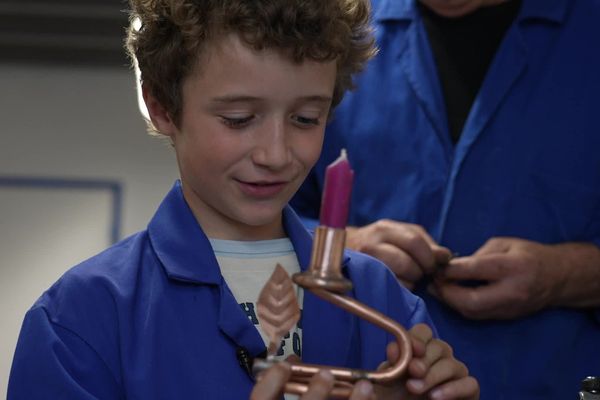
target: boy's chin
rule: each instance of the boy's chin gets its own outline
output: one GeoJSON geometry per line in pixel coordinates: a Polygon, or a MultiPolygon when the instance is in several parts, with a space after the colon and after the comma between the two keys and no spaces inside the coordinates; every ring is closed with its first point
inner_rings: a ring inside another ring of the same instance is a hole
{"type": "Polygon", "coordinates": [[[248,236],[255,236],[264,239],[268,239],[279,238],[283,236],[282,210],[274,211],[270,210],[268,211],[257,209],[255,210],[249,209],[244,211],[244,214],[237,219],[239,223],[245,226],[248,236]]]}

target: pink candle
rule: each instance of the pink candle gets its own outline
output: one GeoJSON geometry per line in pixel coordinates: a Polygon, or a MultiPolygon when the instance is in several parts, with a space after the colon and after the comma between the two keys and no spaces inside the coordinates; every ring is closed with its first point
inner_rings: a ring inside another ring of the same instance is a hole
{"type": "Polygon", "coordinates": [[[320,225],[336,228],[345,228],[347,221],[349,209],[350,197],[354,173],[350,166],[345,149],[342,149],[340,157],[327,167],[325,175],[325,182],[321,204],[320,219],[320,225]]]}

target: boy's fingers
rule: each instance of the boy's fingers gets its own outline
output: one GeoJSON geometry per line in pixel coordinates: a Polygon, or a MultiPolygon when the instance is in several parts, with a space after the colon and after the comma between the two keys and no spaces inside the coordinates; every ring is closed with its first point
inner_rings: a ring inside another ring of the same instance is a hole
{"type": "Polygon", "coordinates": [[[400,356],[400,352],[398,344],[396,342],[392,342],[388,344],[386,348],[387,362],[391,364],[396,362],[400,356]]]}
{"type": "Polygon", "coordinates": [[[421,394],[443,383],[457,378],[457,376],[461,376],[465,374],[458,374],[457,370],[458,366],[450,359],[441,359],[428,370],[426,376],[421,378],[412,378],[408,379],[406,385],[408,390],[412,393],[417,394],[421,394]]]}
{"type": "Polygon", "coordinates": [[[417,357],[421,357],[425,355],[427,344],[431,341],[433,337],[433,333],[430,327],[425,324],[418,324],[409,329],[409,335],[411,338],[414,356],[417,357]]]}
{"type": "Polygon", "coordinates": [[[255,385],[250,397],[250,400],[263,400],[278,399],[281,395],[285,384],[288,380],[291,374],[291,369],[289,363],[281,362],[283,363],[278,363],[271,367],[266,371],[258,376],[259,382],[255,385]]]}
{"type": "Polygon", "coordinates": [[[375,395],[374,388],[370,381],[362,380],[356,383],[349,400],[370,400],[375,399],[375,395]]]}
{"type": "Polygon", "coordinates": [[[453,380],[437,387],[430,391],[430,398],[441,399],[454,399],[475,400],[479,399],[480,393],[480,388],[476,379],[471,376],[467,376],[460,379],[453,380]]]}
{"type": "Polygon", "coordinates": [[[399,346],[397,342],[389,342],[386,348],[386,352],[387,360],[383,362],[378,366],[378,370],[382,370],[397,362],[401,355],[399,346]]]}
{"type": "Polygon", "coordinates": [[[291,364],[297,364],[301,362],[301,358],[294,354],[293,354],[289,356],[284,360],[288,363],[291,364]]]}
{"type": "Polygon", "coordinates": [[[414,325],[409,331],[410,335],[419,340],[425,343],[429,342],[432,338],[433,337],[433,333],[430,327],[423,323],[421,323],[414,325]]]}
{"type": "Polygon", "coordinates": [[[447,352],[443,342],[434,339],[428,343],[423,356],[419,357],[413,357],[409,364],[409,375],[412,377],[422,379],[426,376],[431,373],[431,366],[433,365],[445,356],[447,352]]]}
{"type": "Polygon", "coordinates": [[[334,385],[334,377],[329,371],[325,370],[321,370],[310,379],[309,386],[307,391],[303,396],[302,394],[301,400],[323,400],[328,398],[328,396],[334,385]]]}

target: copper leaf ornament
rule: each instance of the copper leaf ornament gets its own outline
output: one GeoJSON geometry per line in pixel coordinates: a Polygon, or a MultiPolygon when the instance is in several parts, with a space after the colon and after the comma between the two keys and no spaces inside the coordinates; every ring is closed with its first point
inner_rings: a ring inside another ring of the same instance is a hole
{"type": "Polygon", "coordinates": [[[281,265],[277,264],[276,268],[267,282],[261,291],[257,303],[257,310],[262,330],[266,335],[270,342],[268,348],[268,355],[274,355],[279,348],[281,340],[299,320],[300,316],[300,310],[296,296],[293,283],[289,275],[281,265]]]}

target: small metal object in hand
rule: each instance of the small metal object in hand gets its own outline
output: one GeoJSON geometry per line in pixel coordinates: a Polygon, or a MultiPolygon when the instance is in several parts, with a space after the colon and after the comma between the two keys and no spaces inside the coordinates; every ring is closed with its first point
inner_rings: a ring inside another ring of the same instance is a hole
{"type": "Polygon", "coordinates": [[[579,393],[579,400],[600,400],[600,377],[593,376],[589,376],[582,380],[581,385],[581,389],[579,393]]]}

